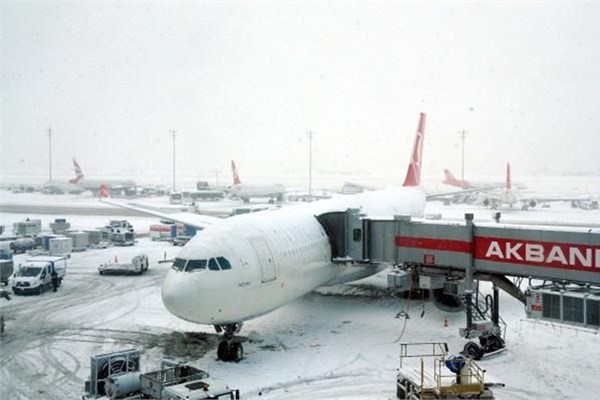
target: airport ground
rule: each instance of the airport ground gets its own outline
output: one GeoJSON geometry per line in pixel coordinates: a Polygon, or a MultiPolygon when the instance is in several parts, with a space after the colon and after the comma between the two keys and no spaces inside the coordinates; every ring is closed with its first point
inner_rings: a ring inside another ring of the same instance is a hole
{"type": "MultiPolygon", "coordinates": [[[[47,291],[39,296],[13,296],[11,301],[0,300],[0,306],[6,317],[6,333],[0,341],[0,399],[53,399],[80,398],[89,370],[89,356],[130,348],[142,350],[142,371],[156,369],[163,358],[184,361],[205,370],[230,386],[241,389],[243,398],[286,399],[308,398],[319,399],[394,399],[400,342],[429,341],[448,341],[451,352],[459,352],[466,341],[457,335],[465,320],[464,313],[448,314],[419,299],[398,299],[385,290],[385,273],[354,284],[320,289],[263,317],[247,322],[240,333],[245,342],[245,358],[239,363],[224,363],[216,359],[217,336],[212,327],[195,325],[176,318],[164,309],[160,296],[161,282],[171,265],[157,261],[175,256],[181,248],[142,237],[134,247],[104,249],[73,253],[63,285],[57,292],[47,291]],[[99,264],[117,257],[126,260],[141,252],[146,253],[151,261],[150,270],[142,276],[99,276],[97,269],[99,264]],[[411,318],[395,318],[400,311],[405,311],[411,318]],[[446,317],[450,323],[447,328],[443,322],[446,317]]],[[[598,380],[596,361],[600,355],[600,337],[595,331],[526,320],[522,304],[502,293],[500,311],[508,325],[506,336],[508,351],[481,362],[490,380],[503,382],[506,386],[495,390],[498,399],[593,399],[598,380]]],[[[503,210],[503,217],[519,221],[600,224],[600,211],[571,209],[567,203],[546,210],[503,210]]],[[[104,215],[82,215],[30,214],[12,209],[11,213],[0,213],[1,224],[8,225],[27,216],[42,218],[44,227],[55,217],[66,217],[77,229],[94,228],[109,219],[104,215]]],[[[444,217],[458,218],[475,208],[468,206],[449,206],[433,203],[428,205],[428,213],[442,213],[444,217]]],[[[128,217],[138,231],[143,232],[156,218],[128,217]]],[[[476,219],[490,220],[492,211],[475,207],[476,219]]],[[[15,260],[17,264],[27,256],[19,254],[15,260]]]]}

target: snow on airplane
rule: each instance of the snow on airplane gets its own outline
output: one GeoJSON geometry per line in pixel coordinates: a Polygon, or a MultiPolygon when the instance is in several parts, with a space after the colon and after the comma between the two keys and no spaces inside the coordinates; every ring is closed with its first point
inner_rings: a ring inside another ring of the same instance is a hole
{"type": "Polygon", "coordinates": [[[89,190],[93,192],[98,192],[98,188],[104,185],[109,189],[113,191],[125,191],[135,189],[137,184],[132,180],[106,179],[89,179],[85,177],[82,169],[75,158],[72,159],[76,177],[69,180],[70,183],[85,190],[89,190]]]}
{"type": "Polygon", "coordinates": [[[255,184],[241,183],[235,162],[232,159],[231,164],[233,176],[233,185],[228,188],[229,193],[241,199],[247,204],[251,198],[263,198],[276,199],[281,202],[286,191],[284,186],[280,184],[255,184]]]}
{"type": "MultiPolygon", "coordinates": [[[[233,339],[245,321],[264,315],[324,285],[354,281],[377,273],[386,267],[370,268],[332,263],[332,247],[327,234],[317,217],[325,213],[357,208],[367,215],[398,215],[423,216],[427,196],[420,185],[425,114],[421,112],[408,170],[402,187],[369,192],[232,217],[225,219],[193,214],[167,214],[133,205],[104,200],[108,203],[204,229],[182,248],[165,278],[162,288],[162,300],[167,310],[181,319],[198,324],[213,325],[218,332],[224,332],[224,338],[218,346],[218,358],[225,361],[239,361],[243,355],[242,345],[233,339]]],[[[103,197],[108,191],[102,188],[103,197]]]]}

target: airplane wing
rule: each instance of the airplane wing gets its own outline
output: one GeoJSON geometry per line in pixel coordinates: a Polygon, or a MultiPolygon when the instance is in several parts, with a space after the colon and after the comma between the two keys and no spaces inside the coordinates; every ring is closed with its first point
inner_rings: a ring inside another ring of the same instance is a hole
{"type": "Polygon", "coordinates": [[[464,194],[483,192],[492,191],[503,187],[503,185],[491,185],[493,186],[480,187],[460,190],[448,192],[436,193],[430,194],[426,194],[426,199],[429,200],[442,199],[453,196],[453,195],[464,194]]]}
{"type": "Polygon", "coordinates": [[[124,203],[101,197],[100,201],[107,204],[122,208],[133,210],[145,214],[158,217],[162,219],[168,220],[181,223],[201,229],[205,228],[222,220],[221,218],[198,214],[183,212],[178,212],[170,213],[152,209],[131,203],[124,203]]]}

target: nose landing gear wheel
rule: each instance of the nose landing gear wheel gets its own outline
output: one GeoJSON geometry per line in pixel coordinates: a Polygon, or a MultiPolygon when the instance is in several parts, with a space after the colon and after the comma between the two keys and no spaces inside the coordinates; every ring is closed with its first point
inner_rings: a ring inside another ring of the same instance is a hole
{"type": "Polygon", "coordinates": [[[235,362],[239,362],[242,359],[243,355],[243,348],[242,344],[238,342],[234,342],[230,348],[230,360],[235,362]]]}
{"type": "Polygon", "coordinates": [[[239,362],[243,357],[243,347],[241,343],[237,342],[230,343],[226,340],[222,340],[219,344],[217,352],[218,359],[226,362],[230,361],[235,362],[239,362]]]}
{"type": "Polygon", "coordinates": [[[229,353],[230,351],[229,347],[229,343],[224,340],[219,343],[219,345],[217,351],[217,355],[219,360],[226,361],[228,360],[229,353]]]}

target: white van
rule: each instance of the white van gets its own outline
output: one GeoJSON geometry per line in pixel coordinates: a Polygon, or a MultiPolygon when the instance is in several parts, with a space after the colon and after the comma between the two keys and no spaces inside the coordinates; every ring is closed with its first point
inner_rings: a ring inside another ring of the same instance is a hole
{"type": "Polygon", "coordinates": [[[59,287],[66,274],[67,261],[67,257],[58,257],[38,256],[36,257],[31,257],[24,263],[19,265],[17,270],[9,281],[15,294],[26,293],[30,293],[41,294],[45,288],[52,285],[52,272],[56,270],[59,287]]]}

